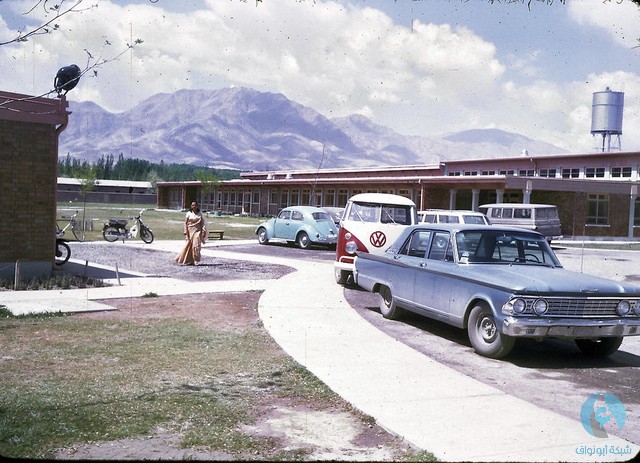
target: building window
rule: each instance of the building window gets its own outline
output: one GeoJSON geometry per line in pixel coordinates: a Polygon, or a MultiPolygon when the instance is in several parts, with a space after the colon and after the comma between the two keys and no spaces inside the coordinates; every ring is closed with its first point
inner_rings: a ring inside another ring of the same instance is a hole
{"type": "Polygon", "coordinates": [[[579,178],[579,174],[580,172],[578,168],[563,168],[561,172],[562,176],[562,178],[568,179],[569,178],[579,178]]]}
{"type": "Polygon", "coordinates": [[[293,205],[298,205],[300,204],[299,199],[299,190],[297,189],[293,189],[291,190],[290,205],[295,206],[293,205]]]}
{"type": "Polygon", "coordinates": [[[586,223],[589,225],[608,225],[609,223],[608,217],[609,211],[609,199],[608,195],[600,194],[589,194],[587,202],[587,214],[586,223]]]}
{"type": "Polygon", "coordinates": [[[290,190],[286,189],[280,192],[280,207],[283,208],[288,206],[289,204],[289,191],[290,190]]]}
{"type": "Polygon", "coordinates": [[[339,190],[338,195],[338,199],[336,205],[338,207],[345,207],[348,199],[348,190],[339,190]]]}
{"type": "Polygon", "coordinates": [[[450,172],[449,171],[448,176],[460,176],[462,175],[460,171],[455,171],[454,172],[450,172]]]}
{"type": "Polygon", "coordinates": [[[476,171],[465,171],[464,174],[464,176],[477,176],[478,174],[478,172],[476,171]]]}
{"type": "Polygon", "coordinates": [[[502,170],[498,173],[501,175],[505,175],[503,176],[510,175],[514,175],[514,170],[502,170]]]}
{"type": "Polygon", "coordinates": [[[523,169],[522,169],[518,171],[518,176],[523,176],[532,177],[535,175],[535,171],[532,169],[527,169],[529,170],[523,169]]]}
{"type": "Polygon", "coordinates": [[[557,170],[555,169],[541,169],[539,175],[541,176],[539,177],[544,177],[555,178],[556,176],[557,170]]]}
{"type": "Polygon", "coordinates": [[[307,189],[304,189],[302,192],[302,200],[301,204],[304,205],[311,205],[311,190],[307,189]]]}
{"type": "Polygon", "coordinates": [[[397,194],[400,196],[407,197],[405,198],[411,199],[411,195],[409,190],[407,189],[400,189],[397,194]]]}
{"type": "Polygon", "coordinates": [[[481,175],[489,176],[490,175],[495,175],[495,171],[493,170],[486,170],[481,172],[481,175]]]}
{"type": "Polygon", "coordinates": [[[630,167],[612,167],[611,172],[611,177],[618,178],[630,178],[632,175],[632,168],[630,167]]]}
{"type": "Polygon", "coordinates": [[[327,206],[335,206],[335,190],[331,189],[327,190],[326,189],[325,196],[324,205],[327,206]]]}
{"type": "Polygon", "coordinates": [[[605,168],[601,167],[603,168],[586,168],[585,171],[585,177],[588,178],[604,178],[605,174],[605,168]]]}

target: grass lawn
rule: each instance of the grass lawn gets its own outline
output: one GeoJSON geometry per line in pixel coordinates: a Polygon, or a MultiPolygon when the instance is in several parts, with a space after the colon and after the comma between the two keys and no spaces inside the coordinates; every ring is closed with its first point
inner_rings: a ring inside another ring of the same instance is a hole
{"type": "MultiPolygon", "coordinates": [[[[86,241],[102,240],[102,227],[111,218],[125,219],[129,220],[128,227],[133,224],[133,218],[143,209],[142,221],[151,229],[156,239],[160,240],[183,239],[182,231],[183,223],[186,211],[166,210],[156,210],[147,205],[86,203],[86,209],[83,203],[67,203],[59,202],[57,208],[58,225],[63,228],[68,224],[68,220],[75,212],[79,211],[77,219],[81,221],[84,215],[85,221],[93,223],[93,231],[86,230],[86,241]]],[[[209,230],[225,230],[224,239],[256,239],[255,230],[258,224],[265,220],[264,218],[256,218],[240,216],[205,214],[209,230]]],[[[69,228],[65,233],[64,238],[71,240],[75,239],[69,228]]]]}

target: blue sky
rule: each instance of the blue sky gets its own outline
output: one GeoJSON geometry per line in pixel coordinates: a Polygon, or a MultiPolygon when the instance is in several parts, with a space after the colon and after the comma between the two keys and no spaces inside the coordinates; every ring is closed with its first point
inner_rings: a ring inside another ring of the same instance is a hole
{"type": "MultiPolygon", "coordinates": [[[[554,0],[551,5],[534,0],[529,10],[525,4],[482,0],[268,0],[252,0],[83,0],[82,6],[99,6],[61,19],[59,32],[27,42],[0,47],[0,89],[36,95],[49,91],[56,68],[73,63],[87,65],[86,50],[108,60],[137,38],[145,41],[117,60],[98,67],[98,77],[86,76],[68,98],[94,102],[113,112],[123,111],[156,93],[169,93],[182,88],[207,89],[241,86],[282,94],[329,117],[359,113],[400,133],[431,136],[473,128],[498,128],[548,142],[573,152],[593,152],[600,143],[590,135],[592,93],[607,88],[625,92],[622,150],[640,150],[640,47],[640,9],[629,0],[554,0]]],[[[0,2],[0,40],[13,36],[17,29],[42,19],[42,9],[37,9],[28,16],[21,15],[35,0],[0,2]]]]}

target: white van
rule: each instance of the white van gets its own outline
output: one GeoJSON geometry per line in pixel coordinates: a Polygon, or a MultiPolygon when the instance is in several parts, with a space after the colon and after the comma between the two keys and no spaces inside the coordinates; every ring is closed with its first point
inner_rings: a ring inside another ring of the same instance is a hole
{"type": "Polygon", "coordinates": [[[454,223],[491,225],[491,223],[483,213],[465,210],[453,210],[431,209],[418,212],[419,218],[419,223],[454,223]]]}
{"type": "Polygon", "coordinates": [[[549,242],[562,238],[562,231],[561,224],[556,206],[545,204],[528,204],[506,203],[499,203],[495,204],[487,204],[479,207],[479,211],[483,213],[488,217],[492,224],[499,225],[505,225],[529,229],[536,231],[544,235],[549,242]]]}
{"type": "Polygon", "coordinates": [[[334,263],[335,279],[338,284],[345,284],[355,269],[356,251],[382,254],[395,241],[406,226],[417,224],[417,216],[415,202],[405,197],[391,194],[377,193],[364,193],[352,196],[348,201],[340,223],[336,252],[336,259],[334,263]]]}

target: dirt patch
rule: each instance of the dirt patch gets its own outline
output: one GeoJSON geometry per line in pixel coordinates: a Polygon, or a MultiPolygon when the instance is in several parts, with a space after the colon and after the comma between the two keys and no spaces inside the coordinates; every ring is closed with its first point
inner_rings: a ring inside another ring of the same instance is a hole
{"type": "MultiPolygon", "coordinates": [[[[157,277],[167,277],[181,279],[188,281],[199,281],[243,279],[277,279],[295,270],[287,266],[247,261],[216,258],[204,256],[200,266],[191,266],[179,265],[174,261],[177,254],[153,249],[138,248],[127,246],[121,246],[117,243],[110,244],[78,243],[70,243],[73,258],[86,261],[92,264],[98,264],[113,267],[117,264],[120,271],[130,270],[157,277]]],[[[104,275],[96,274],[95,278],[113,278],[113,272],[108,272],[104,275]]],[[[70,271],[70,265],[60,267],[64,271],[70,271]]]]}
{"type": "MultiPolygon", "coordinates": [[[[273,446],[268,454],[252,455],[233,455],[206,448],[186,448],[181,445],[181,434],[158,428],[154,433],[143,438],[81,444],[58,450],[52,456],[57,459],[82,460],[135,460],[158,459],[183,460],[278,459],[305,460],[387,461],[416,457],[416,453],[401,439],[386,432],[370,418],[361,414],[340,398],[333,397],[321,401],[305,397],[283,397],[276,394],[256,394],[256,404],[253,412],[255,419],[252,424],[242,426],[240,431],[249,436],[269,439],[273,446]]],[[[250,330],[263,330],[256,308],[261,293],[200,294],[146,298],[131,298],[100,301],[120,309],[116,311],[81,314],[76,316],[113,320],[130,320],[134,322],[155,318],[197,321],[199,328],[219,328],[240,333],[250,330]]]]}

